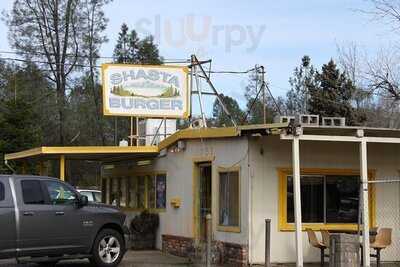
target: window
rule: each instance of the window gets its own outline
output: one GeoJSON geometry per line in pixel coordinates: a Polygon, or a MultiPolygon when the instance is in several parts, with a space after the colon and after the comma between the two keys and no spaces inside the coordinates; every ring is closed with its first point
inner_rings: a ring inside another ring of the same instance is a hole
{"type": "Polygon", "coordinates": [[[89,202],[94,202],[94,200],[93,193],[90,191],[82,191],[78,192],[81,193],[79,194],[87,197],[89,202]]]}
{"type": "MultiPolygon", "coordinates": [[[[304,227],[309,227],[317,230],[321,229],[342,230],[351,230],[356,229],[358,221],[359,193],[360,187],[360,178],[357,171],[350,171],[329,169],[323,170],[306,169],[302,171],[300,185],[301,191],[302,222],[304,227]]],[[[280,220],[279,224],[281,230],[294,230],[294,204],[293,179],[290,168],[279,170],[280,182],[280,199],[279,204],[280,220]]],[[[373,190],[371,190],[369,198],[370,204],[370,224],[374,226],[374,209],[373,190]]],[[[373,173],[370,172],[370,180],[373,173]]]]}
{"type": "Polygon", "coordinates": [[[24,203],[29,205],[32,204],[45,204],[45,201],[40,181],[34,180],[23,180],[22,182],[21,180],[21,184],[23,199],[24,203]]]}
{"type": "Polygon", "coordinates": [[[166,209],[166,174],[157,173],[155,174],[146,174],[130,177],[126,177],[121,179],[113,178],[110,179],[111,189],[109,189],[110,195],[112,196],[112,200],[111,204],[118,205],[121,207],[138,210],[149,209],[166,209]]]}
{"type": "Polygon", "coordinates": [[[166,175],[164,174],[158,174],[156,177],[156,209],[165,209],[166,207],[166,175]]]}
{"type": "Polygon", "coordinates": [[[94,201],[97,202],[102,202],[102,193],[98,192],[94,192],[93,194],[94,198],[94,201]]]}
{"type": "Polygon", "coordinates": [[[219,230],[226,231],[240,231],[240,223],[239,225],[240,217],[240,200],[239,193],[240,195],[239,186],[239,170],[223,170],[219,172],[219,230]]]}
{"type": "Polygon", "coordinates": [[[74,203],[76,199],[76,195],[74,191],[64,184],[56,181],[45,181],[44,183],[48,192],[51,204],[56,205],[70,204],[74,203]]]}
{"type": "Polygon", "coordinates": [[[0,201],[3,201],[5,198],[5,188],[3,184],[3,183],[0,182],[0,201]]]}

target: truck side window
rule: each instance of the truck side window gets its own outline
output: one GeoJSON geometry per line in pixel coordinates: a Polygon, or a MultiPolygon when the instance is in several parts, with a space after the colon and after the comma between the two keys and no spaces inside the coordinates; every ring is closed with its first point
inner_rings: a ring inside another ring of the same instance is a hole
{"type": "Polygon", "coordinates": [[[76,195],[75,192],[65,185],[59,182],[55,181],[45,181],[45,185],[48,191],[51,203],[55,205],[60,204],[70,204],[74,203],[76,199],[76,195]]]}
{"type": "Polygon", "coordinates": [[[45,201],[40,181],[34,180],[23,180],[22,182],[21,180],[21,185],[24,203],[27,204],[45,204],[45,201]]]}
{"type": "Polygon", "coordinates": [[[0,201],[3,201],[5,198],[5,189],[3,183],[0,182],[0,201]]]}

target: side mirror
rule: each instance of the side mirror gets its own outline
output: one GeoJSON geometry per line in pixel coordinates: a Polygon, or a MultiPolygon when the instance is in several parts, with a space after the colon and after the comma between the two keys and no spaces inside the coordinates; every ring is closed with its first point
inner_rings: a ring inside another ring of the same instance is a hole
{"type": "Polygon", "coordinates": [[[79,197],[78,206],[81,207],[88,205],[88,197],[84,195],[79,195],[79,197]]]}

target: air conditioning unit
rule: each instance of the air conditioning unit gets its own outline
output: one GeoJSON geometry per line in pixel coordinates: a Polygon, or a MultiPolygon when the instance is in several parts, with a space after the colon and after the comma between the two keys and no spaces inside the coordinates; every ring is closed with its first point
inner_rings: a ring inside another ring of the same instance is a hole
{"type": "Polygon", "coordinates": [[[289,123],[294,124],[295,122],[295,116],[279,116],[279,123],[289,123]]]}
{"type": "Polygon", "coordinates": [[[299,122],[301,125],[312,126],[319,126],[319,115],[307,114],[300,114],[299,117],[299,122]]]}
{"type": "Polygon", "coordinates": [[[322,117],[322,126],[338,127],[342,127],[346,126],[346,121],[345,117],[322,117]]]}

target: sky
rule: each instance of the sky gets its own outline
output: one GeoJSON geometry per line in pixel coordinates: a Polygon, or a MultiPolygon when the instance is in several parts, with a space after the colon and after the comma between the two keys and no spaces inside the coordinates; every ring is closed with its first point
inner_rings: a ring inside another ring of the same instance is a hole
{"type": "MultiPolygon", "coordinates": [[[[128,0],[115,0],[104,9],[109,22],[105,33],[110,41],[101,48],[101,56],[112,56],[114,47],[121,24],[125,22],[131,29],[136,29],[140,36],[154,35],[162,56],[166,59],[189,59],[191,54],[196,54],[200,60],[212,59],[212,70],[246,71],[257,64],[265,67],[268,80],[273,96],[284,96],[289,88],[288,79],[299,64],[303,55],[309,55],[314,65],[318,67],[337,56],[337,47],[355,43],[370,53],[376,53],[380,48],[397,41],[395,34],[382,23],[372,20],[370,16],[358,10],[371,10],[371,3],[366,0],[318,0],[296,1],[283,0],[279,1],[265,0],[230,1],[220,0],[187,1],[169,0],[138,1],[128,0]]],[[[243,108],[245,104],[243,93],[248,79],[247,75],[232,75],[212,74],[212,79],[219,93],[223,93],[234,97],[243,108]]],[[[7,37],[7,26],[0,20],[0,51],[11,51],[7,37]]],[[[10,10],[13,0],[0,0],[0,10],[10,10]]],[[[213,97],[207,95],[206,105],[207,113],[211,114],[213,97]]],[[[205,83],[202,90],[209,90],[205,83]]]]}

